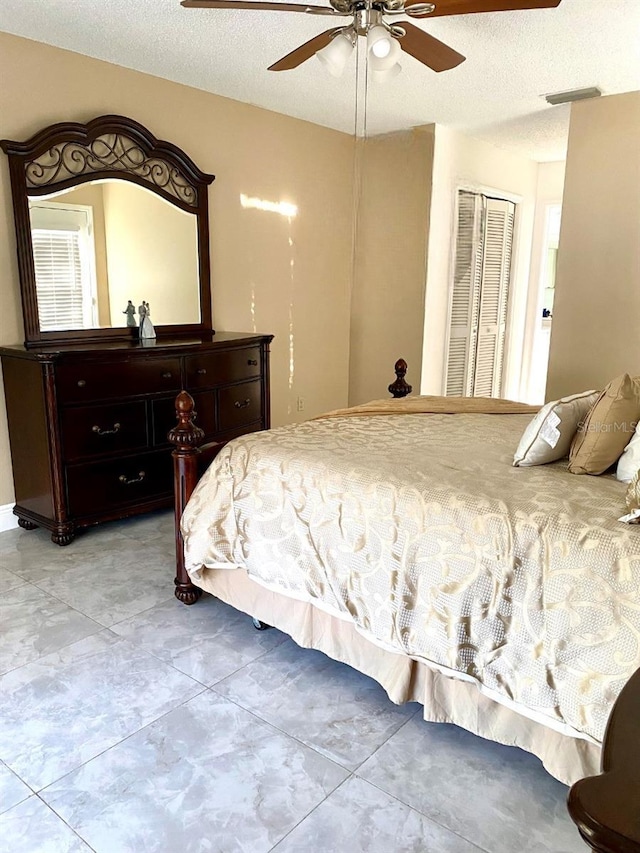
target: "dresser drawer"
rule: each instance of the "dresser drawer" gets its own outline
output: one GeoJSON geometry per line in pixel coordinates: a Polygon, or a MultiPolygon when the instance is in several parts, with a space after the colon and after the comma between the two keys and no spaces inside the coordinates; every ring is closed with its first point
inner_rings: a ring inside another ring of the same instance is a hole
{"type": "Polygon", "coordinates": [[[141,503],[147,500],[172,494],[173,488],[173,463],[170,451],[164,450],[106,462],[99,462],[80,465],[68,466],[66,472],[69,509],[72,514],[78,516],[86,516],[129,504],[141,503]]]}
{"type": "Polygon", "coordinates": [[[186,385],[187,389],[210,387],[260,376],[261,369],[260,356],[260,346],[250,348],[213,352],[187,356],[185,360],[186,372],[186,385]]]}
{"type": "Polygon", "coordinates": [[[154,359],[138,359],[134,362],[123,363],[118,362],[95,364],[61,364],[57,372],[57,386],[60,403],[64,403],[99,400],[162,392],[178,391],[181,386],[180,360],[176,358],[156,358],[154,359]]]}
{"type": "Polygon", "coordinates": [[[253,381],[219,389],[219,413],[220,431],[224,432],[233,428],[259,420],[262,415],[261,384],[260,380],[253,381]]]}
{"type": "Polygon", "coordinates": [[[61,416],[63,452],[63,456],[67,461],[100,454],[115,453],[145,449],[148,445],[146,405],[143,401],[125,403],[78,407],[64,409],[61,416]]]}
{"type": "MultiPolygon", "coordinates": [[[[153,446],[163,445],[167,443],[167,434],[177,423],[175,404],[175,397],[152,401],[153,446]]],[[[216,415],[216,391],[201,391],[192,393],[195,404],[195,409],[197,414],[196,425],[204,430],[206,441],[217,432],[216,415]]]]}

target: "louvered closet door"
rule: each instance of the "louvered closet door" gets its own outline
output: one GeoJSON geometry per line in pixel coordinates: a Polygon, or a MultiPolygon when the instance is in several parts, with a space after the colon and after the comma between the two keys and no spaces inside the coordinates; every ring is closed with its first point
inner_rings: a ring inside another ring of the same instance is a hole
{"type": "Polygon", "coordinates": [[[458,199],[458,220],[453,291],[452,297],[446,391],[447,396],[470,396],[473,392],[476,344],[480,306],[480,287],[482,271],[482,197],[476,194],[460,191],[458,199]]]}
{"type": "Polygon", "coordinates": [[[500,396],[501,391],[508,302],[508,296],[515,210],[514,203],[498,199],[486,198],[485,205],[480,305],[473,389],[473,396],[500,396]]]}
{"type": "Polygon", "coordinates": [[[458,215],[454,275],[450,322],[446,388],[446,395],[479,396],[500,396],[501,391],[509,289],[512,244],[515,214],[515,203],[464,191],[458,193],[458,215]]]}

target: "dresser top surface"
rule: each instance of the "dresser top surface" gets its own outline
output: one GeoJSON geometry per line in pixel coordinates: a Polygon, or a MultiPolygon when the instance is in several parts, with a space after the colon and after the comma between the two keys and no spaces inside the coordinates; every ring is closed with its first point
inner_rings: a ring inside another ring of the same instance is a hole
{"type": "Polygon", "coordinates": [[[27,349],[24,345],[0,346],[0,355],[42,361],[58,360],[69,356],[73,357],[83,353],[85,357],[104,355],[144,355],[195,352],[212,349],[265,343],[269,343],[273,339],[272,335],[253,333],[217,332],[212,334],[183,337],[164,337],[147,341],[133,340],[120,340],[114,341],[77,343],[65,345],[31,347],[27,349]]]}

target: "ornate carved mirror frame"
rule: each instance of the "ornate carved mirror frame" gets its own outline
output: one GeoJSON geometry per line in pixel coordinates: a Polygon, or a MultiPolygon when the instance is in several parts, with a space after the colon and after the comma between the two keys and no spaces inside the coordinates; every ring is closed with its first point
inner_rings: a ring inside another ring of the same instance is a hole
{"type": "Polygon", "coordinates": [[[131,182],[150,190],[177,207],[196,216],[199,271],[200,323],[156,326],[158,336],[212,333],[208,211],[208,187],[215,177],[201,171],[186,153],[173,144],[159,140],[143,126],[130,118],[106,114],[87,123],[59,123],[46,128],[25,142],[1,140],[0,147],[8,155],[17,243],[18,264],[25,333],[25,347],[85,341],[133,339],[137,334],[137,328],[101,328],[43,332],[40,328],[29,207],[29,198],[47,195],[91,181],[114,178],[131,182]]]}

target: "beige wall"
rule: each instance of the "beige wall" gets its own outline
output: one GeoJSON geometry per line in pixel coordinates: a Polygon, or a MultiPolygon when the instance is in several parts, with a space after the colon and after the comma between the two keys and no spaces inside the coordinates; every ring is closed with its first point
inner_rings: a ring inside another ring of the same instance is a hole
{"type": "Polygon", "coordinates": [[[359,195],[354,283],[351,322],[350,403],[355,404],[385,396],[386,388],[394,378],[393,365],[400,356],[409,364],[408,380],[418,393],[422,358],[422,334],[433,151],[434,125],[412,131],[374,137],[358,144],[358,165],[359,195]]]}
{"type": "Polygon", "coordinates": [[[640,373],[640,91],[576,103],[572,107],[557,272],[547,392],[547,400],[589,388],[600,388],[621,372],[640,373]]]}
{"type": "MultiPolygon", "coordinates": [[[[347,403],[349,348],[349,306],[352,263],[353,195],[353,139],[347,135],[32,41],[0,33],[0,137],[23,140],[50,123],[66,120],[86,121],[100,114],[119,113],[140,121],[158,137],[182,146],[202,170],[218,175],[210,191],[212,279],[214,322],[219,330],[267,332],[276,334],[272,349],[272,411],[274,424],[304,418],[347,403]],[[297,204],[298,216],[291,220],[270,212],[242,209],[240,194],[297,204]],[[296,413],[296,397],[305,397],[305,412],[296,413]]],[[[0,159],[0,344],[20,343],[23,337],[13,222],[6,157],[0,159]]],[[[0,400],[0,505],[10,502],[13,494],[4,404],[0,400]]]]}
{"type": "Polygon", "coordinates": [[[431,207],[424,320],[424,340],[421,391],[426,394],[443,394],[450,295],[457,192],[460,188],[489,193],[497,192],[503,197],[518,201],[514,242],[509,326],[505,367],[504,396],[517,397],[521,366],[522,346],[537,180],[537,163],[516,153],[498,148],[490,144],[438,125],[435,131],[431,207]]]}
{"type": "Polygon", "coordinates": [[[126,318],[123,312],[129,298],[137,308],[143,300],[149,302],[153,325],[200,322],[197,218],[148,191],[127,181],[110,181],[104,184],[104,209],[111,306],[111,326],[126,326],[126,318]]]}

